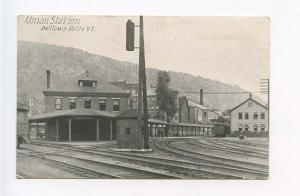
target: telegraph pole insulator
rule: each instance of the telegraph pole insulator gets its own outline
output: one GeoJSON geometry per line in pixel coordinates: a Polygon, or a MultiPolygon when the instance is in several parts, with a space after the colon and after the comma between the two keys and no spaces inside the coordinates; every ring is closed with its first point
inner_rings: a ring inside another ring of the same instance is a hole
{"type": "Polygon", "coordinates": [[[135,24],[129,19],[126,24],[126,50],[129,51],[134,51],[134,45],[135,29],[135,24]]]}

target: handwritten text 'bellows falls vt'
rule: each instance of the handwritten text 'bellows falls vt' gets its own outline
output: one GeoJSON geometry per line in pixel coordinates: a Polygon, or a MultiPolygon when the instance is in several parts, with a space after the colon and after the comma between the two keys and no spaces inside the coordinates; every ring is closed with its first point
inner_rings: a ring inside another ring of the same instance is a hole
{"type": "Polygon", "coordinates": [[[78,18],[71,16],[65,16],[61,17],[57,16],[41,16],[43,17],[37,16],[27,16],[24,21],[26,24],[35,25],[39,25],[41,31],[55,31],[60,32],[58,31],[65,32],[82,32],[86,31],[87,32],[91,32],[95,31],[95,29],[94,25],[81,25],[81,20],[78,18]]]}

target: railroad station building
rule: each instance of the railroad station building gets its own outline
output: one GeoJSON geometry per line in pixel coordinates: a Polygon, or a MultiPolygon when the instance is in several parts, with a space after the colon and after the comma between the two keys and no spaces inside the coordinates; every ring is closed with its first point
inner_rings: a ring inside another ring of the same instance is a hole
{"type": "Polygon", "coordinates": [[[87,71],[71,80],[58,87],[52,87],[50,83],[50,70],[46,70],[47,84],[47,88],[43,92],[45,99],[45,113],[33,116],[28,120],[31,124],[36,123],[38,133],[38,123],[46,123],[45,138],[47,140],[62,141],[89,141],[110,140],[116,139],[117,135],[117,117],[124,111],[128,110],[129,106],[128,101],[130,93],[108,82],[99,82],[95,76],[87,71]]]}
{"type": "Polygon", "coordinates": [[[269,130],[268,123],[268,119],[269,111],[268,107],[264,105],[253,99],[251,94],[249,94],[249,98],[230,110],[231,132],[237,132],[246,134],[258,134],[267,135],[269,130]]]}
{"type": "MultiPolygon", "coordinates": [[[[99,82],[95,76],[87,71],[69,81],[65,82],[59,86],[51,86],[51,73],[49,69],[46,72],[47,88],[42,92],[45,98],[45,112],[40,114],[29,117],[29,124],[32,126],[36,125],[35,130],[36,139],[41,139],[38,132],[43,132],[43,139],[55,141],[85,141],[116,140],[119,148],[133,148],[135,144],[138,132],[137,129],[137,110],[135,103],[131,101],[137,98],[137,86],[133,84],[128,85],[124,82],[117,83],[111,82],[99,82]],[[39,131],[40,124],[45,125],[45,129],[39,131]]],[[[187,136],[194,136],[206,134],[212,128],[212,124],[208,121],[208,111],[206,107],[186,99],[186,97],[179,98],[177,103],[178,111],[175,118],[170,123],[158,117],[158,106],[156,102],[156,94],[154,88],[149,88],[148,100],[149,116],[148,123],[150,137],[187,136]]],[[[32,135],[29,128],[28,135],[32,135]]]]}

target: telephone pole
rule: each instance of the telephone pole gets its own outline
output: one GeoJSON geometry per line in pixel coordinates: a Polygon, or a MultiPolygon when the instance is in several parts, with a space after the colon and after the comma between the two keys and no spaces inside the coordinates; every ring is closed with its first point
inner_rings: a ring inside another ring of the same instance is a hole
{"type": "Polygon", "coordinates": [[[269,128],[270,122],[269,124],[270,116],[270,82],[269,78],[263,78],[265,79],[261,79],[260,82],[260,93],[265,94],[267,94],[268,98],[267,96],[268,102],[267,100],[268,108],[268,131],[270,130],[270,126],[269,128]]]}

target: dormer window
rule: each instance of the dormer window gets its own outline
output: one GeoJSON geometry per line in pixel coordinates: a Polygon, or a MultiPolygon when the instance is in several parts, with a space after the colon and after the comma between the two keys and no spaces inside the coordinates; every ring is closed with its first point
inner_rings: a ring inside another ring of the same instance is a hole
{"type": "Polygon", "coordinates": [[[96,81],[86,80],[79,80],[79,87],[96,87],[96,81]]]}

